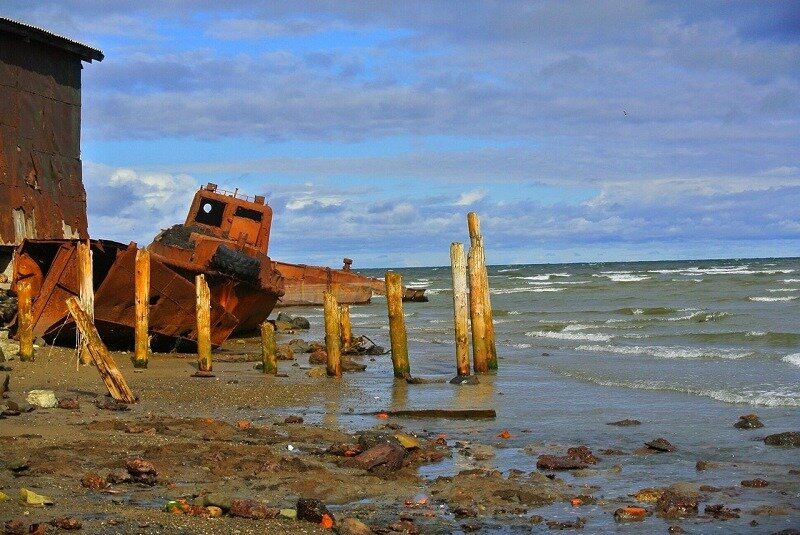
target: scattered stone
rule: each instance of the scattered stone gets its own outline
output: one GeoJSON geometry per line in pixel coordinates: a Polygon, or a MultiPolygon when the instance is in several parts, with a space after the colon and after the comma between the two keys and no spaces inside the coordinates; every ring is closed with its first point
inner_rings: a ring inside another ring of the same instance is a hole
{"type": "Polygon", "coordinates": [[[351,467],[364,469],[370,471],[395,471],[401,468],[405,452],[405,450],[400,444],[384,442],[366,450],[362,453],[347,460],[346,465],[351,467]]]}
{"type": "Polygon", "coordinates": [[[296,329],[305,330],[310,329],[310,322],[305,317],[297,316],[292,319],[291,323],[296,329]]]}
{"type": "Polygon", "coordinates": [[[412,535],[416,535],[420,533],[419,529],[414,525],[413,521],[406,519],[402,519],[393,523],[388,526],[389,530],[393,532],[406,533],[412,535]]]}
{"type": "Polygon", "coordinates": [[[110,484],[130,483],[133,480],[127,470],[121,469],[116,469],[106,475],[106,482],[110,484]]]}
{"type": "Polygon", "coordinates": [[[549,529],[556,529],[560,530],[569,529],[582,529],[585,524],[585,519],[579,518],[574,521],[559,521],[553,520],[545,522],[549,529]]]}
{"type": "Polygon", "coordinates": [[[449,381],[450,384],[459,385],[475,385],[480,384],[478,377],[474,375],[467,376],[459,376],[455,377],[449,381]]]}
{"type": "Polygon", "coordinates": [[[666,519],[673,519],[690,517],[698,515],[698,502],[697,498],[665,490],[656,502],[656,510],[658,515],[666,519]]]}
{"type": "Polygon", "coordinates": [[[394,438],[407,450],[420,449],[420,444],[418,439],[412,435],[404,433],[395,433],[394,438]]]}
{"type": "Polygon", "coordinates": [[[286,424],[300,424],[304,422],[304,420],[301,416],[291,415],[292,416],[287,416],[284,420],[285,425],[286,424]]]}
{"type": "Polygon", "coordinates": [[[453,513],[456,518],[460,518],[477,517],[479,513],[477,507],[471,505],[469,506],[460,506],[453,509],[453,513]]]}
{"type": "Polygon", "coordinates": [[[207,494],[204,498],[204,505],[209,506],[215,506],[220,508],[224,511],[229,511],[232,506],[232,500],[226,495],[221,493],[214,492],[207,494]]]}
{"type": "Polygon", "coordinates": [[[602,450],[602,454],[606,455],[611,456],[625,455],[626,453],[624,451],[617,449],[613,448],[610,448],[602,450]]]}
{"type": "Polygon", "coordinates": [[[633,506],[629,506],[625,507],[619,508],[614,512],[614,520],[621,523],[628,522],[634,522],[643,521],[648,516],[648,512],[645,508],[633,506]]]}
{"type": "Polygon", "coordinates": [[[769,486],[769,482],[763,479],[756,478],[751,480],[745,480],[741,481],[741,486],[749,488],[763,488],[769,486]]]}
{"type": "Polygon", "coordinates": [[[81,520],[76,517],[72,516],[65,516],[56,518],[50,521],[50,524],[60,529],[65,530],[78,530],[82,529],[82,524],[81,520]]]}
{"type": "Polygon", "coordinates": [[[537,460],[537,468],[543,470],[571,470],[584,469],[588,467],[588,465],[577,458],[566,456],[544,455],[540,455],[537,460]]]}
{"type": "Polygon", "coordinates": [[[284,345],[277,348],[276,359],[282,361],[290,361],[294,360],[294,352],[292,348],[288,345],[284,345]]]}
{"type": "Polygon", "coordinates": [[[71,398],[66,398],[58,400],[58,408],[70,410],[74,410],[79,409],[79,403],[77,399],[71,398]]]}
{"type": "Polygon", "coordinates": [[[789,510],[783,507],[767,505],[763,505],[757,507],[750,511],[750,514],[756,516],[780,516],[789,514],[789,510]]]}
{"type": "Polygon", "coordinates": [[[703,484],[705,485],[700,485],[699,490],[699,491],[704,492],[720,492],[722,489],[718,487],[713,486],[703,484]]]}
{"type": "Polygon", "coordinates": [[[648,448],[655,450],[659,452],[674,452],[677,448],[665,439],[660,437],[645,443],[648,448]]]}
{"type": "Polygon", "coordinates": [[[383,346],[375,345],[373,345],[366,350],[365,354],[369,356],[377,356],[382,355],[386,352],[383,346]]]}
{"type": "Polygon", "coordinates": [[[280,509],[279,515],[284,518],[295,520],[297,519],[297,511],[296,509],[288,508],[283,508],[285,509],[280,509]]]}
{"type": "Polygon", "coordinates": [[[25,459],[15,459],[8,463],[7,466],[10,471],[16,474],[21,473],[29,469],[29,462],[25,459]]]}
{"type": "Polygon", "coordinates": [[[753,429],[765,427],[756,414],[749,414],[740,416],[738,421],[734,425],[735,428],[742,429],[753,429]]]}
{"type": "Polygon", "coordinates": [[[365,524],[359,520],[351,517],[341,519],[337,522],[337,526],[336,528],[339,535],[373,535],[375,532],[365,524]]]}
{"type": "Polygon", "coordinates": [[[209,518],[219,518],[223,516],[223,509],[217,506],[210,505],[204,507],[207,512],[209,518]]]}
{"type": "Polygon", "coordinates": [[[4,522],[4,533],[7,535],[24,535],[25,527],[24,523],[19,520],[14,519],[4,522]]]}
{"type": "Polygon", "coordinates": [[[157,484],[157,476],[158,474],[153,464],[148,461],[141,459],[131,459],[126,462],[126,468],[131,477],[132,481],[150,486],[153,486],[157,484]]]}
{"type": "Polygon", "coordinates": [[[703,471],[708,469],[712,469],[719,468],[719,463],[703,460],[698,460],[694,468],[698,471],[703,471]]]}
{"type": "Polygon", "coordinates": [[[275,519],[279,514],[281,509],[268,506],[254,500],[240,499],[238,500],[231,500],[229,513],[232,516],[259,520],[264,519],[275,519]]]}
{"type": "Polygon", "coordinates": [[[682,534],[686,532],[685,531],[682,527],[678,526],[669,526],[667,531],[670,533],[682,534]]]}
{"type": "Polygon", "coordinates": [[[540,515],[533,515],[529,518],[529,522],[533,524],[538,524],[544,521],[544,518],[540,515]]]}
{"type": "Polygon", "coordinates": [[[58,401],[53,390],[31,390],[26,397],[27,402],[32,405],[43,408],[53,408],[58,406],[58,401]]]}
{"type": "Polygon", "coordinates": [[[359,454],[363,451],[362,447],[358,444],[346,443],[336,444],[332,445],[326,449],[326,453],[339,456],[350,457],[354,457],[359,454]]]}
{"type": "Polygon", "coordinates": [[[785,432],[765,436],[764,441],[765,445],[800,447],[800,432],[785,432]]]}
{"type": "Polygon", "coordinates": [[[212,378],[216,377],[212,372],[208,371],[205,371],[199,370],[197,371],[191,375],[191,377],[200,378],[212,378]]]}
{"type": "Polygon", "coordinates": [[[634,419],[625,419],[620,421],[610,422],[606,424],[609,425],[618,426],[621,427],[634,426],[641,425],[641,421],[634,419]]]}
{"type": "Polygon", "coordinates": [[[342,371],[350,373],[355,372],[362,372],[366,370],[367,366],[363,364],[360,364],[348,358],[341,358],[341,367],[342,371]]]}
{"type": "Polygon", "coordinates": [[[295,353],[309,353],[311,349],[311,345],[304,340],[297,338],[290,341],[288,345],[290,346],[295,353]]]}
{"type": "Polygon", "coordinates": [[[593,453],[588,447],[584,446],[580,446],[576,447],[572,447],[568,449],[567,456],[578,460],[586,464],[597,464],[600,459],[593,455],[593,453]]]}
{"type": "Polygon", "coordinates": [[[126,404],[113,399],[109,397],[97,397],[94,401],[95,406],[100,409],[114,411],[129,411],[130,407],[126,404]]]}
{"type": "Polygon", "coordinates": [[[46,535],[48,532],[48,525],[44,523],[34,523],[29,526],[28,531],[28,535],[46,535]]]}
{"type": "Polygon", "coordinates": [[[309,355],[309,364],[316,365],[322,364],[326,364],[327,360],[327,352],[323,349],[318,349],[314,351],[309,355]]]}
{"type": "Polygon", "coordinates": [[[333,516],[327,508],[324,503],[317,499],[299,498],[296,507],[298,520],[305,520],[317,524],[321,524],[324,520],[326,516],[331,520],[334,520],[333,516]]]}
{"type": "Polygon", "coordinates": [[[306,371],[306,375],[311,378],[315,378],[326,377],[327,371],[325,367],[315,367],[306,371]]]}
{"type": "Polygon", "coordinates": [[[108,485],[107,481],[98,474],[94,472],[90,472],[82,477],[81,482],[82,486],[90,489],[97,490],[105,489],[108,485]]]}
{"type": "Polygon", "coordinates": [[[707,505],[704,510],[705,514],[709,515],[718,520],[725,520],[739,518],[741,510],[738,508],[730,508],[726,507],[722,504],[717,504],[715,505],[707,505]]]}

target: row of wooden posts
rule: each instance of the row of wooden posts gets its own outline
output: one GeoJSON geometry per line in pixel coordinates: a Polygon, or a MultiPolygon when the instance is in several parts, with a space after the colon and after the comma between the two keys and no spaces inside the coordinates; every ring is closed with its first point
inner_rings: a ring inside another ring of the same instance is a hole
{"type": "MultiPolygon", "coordinates": [[[[456,368],[458,377],[470,375],[468,327],[471,323],[474,373],[486,373],[497,369],[497,358],[485,256],[478,214],[468,213],[470,249],[464,261],[464,244],[456,242],[451,245],[450,254],[452,271],[456,368]]],[[[92,262],[89,241],[78,243],[77,254],[80,299],[70,298],[66,303],[77,324],[79,357],[84,364],[94,361],[102,375],[118,373],[93,324],[92,262]]],[[[137,250],[135,265],[135,323],[133,365],[138,368],[147,368],[149,356],[149,341],[150,259],[148,250],[137,250]]],[[[341,353],[351,348],[353,339],[348,305],[339,305],[331,292],[324,292],[325,341],[327,356],[327,375],[341,378],[341,353]]],[[[394,272],[386,272],[385,284],[394,377],[406,377],[410,375],[406,329],[403,310],[401,276],[394,272]]],[[[196,275],[197,349],[199,370],[206,373],[212,371],[210,309],[210,293],[204,274],[196,275]]],[[[20,360],[26,361],[34,358],[31,284],[23,279],[17,283],[19,352],[20,360]]],[[[265,321],[261,326],[263,373],[277,374],[277,349],[273,324],[265,321]]]]}

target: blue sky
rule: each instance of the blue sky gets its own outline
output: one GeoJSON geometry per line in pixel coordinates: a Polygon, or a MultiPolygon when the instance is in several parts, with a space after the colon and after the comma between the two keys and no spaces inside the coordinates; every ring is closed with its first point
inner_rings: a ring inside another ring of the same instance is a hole
{"type": "Polygon", "coordinates": [[[337,265],[344,255],[355,259],[355,267],[445,265],[451,241],[466,241],[466,213],[479,212],[490,264],[799,255],[800,229],[800,6],[797,2],[491,1],[236,2],[233,9],[207,0],[115,2],[75,0],[29,2],[5,0],[0,13],[101,48],[106,60],[83,66],[82,155],[92,236],[147,244],[160,229],[182,221],[194,190],[207,181],[265,196],[275,211],[270,256],[281,260],[337,265]]]}

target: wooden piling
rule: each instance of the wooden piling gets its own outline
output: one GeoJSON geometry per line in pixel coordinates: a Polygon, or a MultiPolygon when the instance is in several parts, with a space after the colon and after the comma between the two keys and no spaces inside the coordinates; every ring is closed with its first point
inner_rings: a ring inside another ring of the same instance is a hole
{"type": "Polygon", "coordinates": [[[408,357],[407,334],[404,319],[402,299],[403,293],[400,274],[393,272],[387,272],[385,278],[386,297],[389,321],[391,351],[393,364],[394,376],[398,378],[404,378],[410,376],[410,369],[408,357]]]}
{"type": "Polygon", "coordinates": [[[350,309],[348,304],[344,304],[340,306],[340,330],[342,351],[346,353],[352,349],[353,337],[350,316],[350,309]]]}
{"type": "Polygon", "coordinates": [[[337,301],[333,293],[325,291],[324,294],[324,310],[325,332],[325,338],[327,357],[327,376],[339,378],[342,376],[341,361],[341,341],[340,326],[339,309],[337,301]]]}
{"type": "Polygon", "coordinates": [[[463,243],[453,242],[450,251],[453,285],[454,320],[455,342],[457,376],[466,376],[470,375],[468,332],[468,316],[467,277],[464,253],[464,247],[463,243]]]}
{"type": "Polygon", "coordinates": [[[277,366],[277,350],[274,327],[272,323],[265,321],[260,326],[262,350],[262,370],[264,374],[277,375],[278,371],[277,366]]]}
{"type": "MultiPolygon", "coordinates": [[[[79,241],[77,245],[77,269],[80,301],[81,307],[89,317],[92,322],[94,321],[94,300],[93,277],[92,250],[91,252],[90,240],[79,241]]],[[[89,354],[86,340],[79,334],[78,352],[80,363],[87,366],[92,360],[89,354]]]]}
{"type": "Polygon", "coordinates": [[[481,276],[479,266],[479,260],[476,247],[472,245],[467,256],[469,288],[469,303],[473,351],[473,368],[476,373],[488,373],[488,353],[486,345],[485,308],[481,286],[481,276]]]}
{"type": "Polygon", "coordinates": [[[19,350],[18,354],[21,361],[34,361],[33,335],[32,290],[31,284],[29,280],[21,280],[16,285],[18,313],[17,316],[18,327],[17,331],[19,342],[19,350]]]}
{"type": "Polygon", "coordinates": [[[476,248],[475,261],[476,267],[480,272],[480,289],[484,311],[483,317],[484,323],[484,339],[487,357],[487,366],[488,370],[497,370],[497,354],[491,300],[488,279],[488,271],[486,267],[485,252],[478,214],[474,212],[470,212],[467,217],[471,244],[471,248],[476,248]]]}
{"type": "Polygon", "coordinates": [[[196,306],[197,328],[197,347],[199,372],[212,372],[211,342],[210,333],[210,292],[203,273],[196,276],[196,306]]]}
{"type": "Polygon", "coordinates": [[[147,368],[149,357],[149,311],[150,289],[150,259],[149,250],[141,249],[136,252],[135,269],[135,339],[134,354],[132,361],[135,368],[147,368]]]}
{"type": "Polygon", "coordinates": [[[73,295],[65,302],[82,336],[86,340],[88,352],[109,392],[114,399],[126,403],[135,403],[136,399],[101,339],[90,317],[82,308],[77,298],[73,295]]]}

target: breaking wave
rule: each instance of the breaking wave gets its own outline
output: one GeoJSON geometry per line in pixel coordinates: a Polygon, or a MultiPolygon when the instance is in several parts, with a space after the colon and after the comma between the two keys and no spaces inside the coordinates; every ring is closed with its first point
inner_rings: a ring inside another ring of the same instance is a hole
{"type": "Polygon", "coordinates": [[[678,312],[678,310],[673,308],[665,307],[636,308],[627,307],[619,309],[613,311],[614,313],[628,315],[658,315],[669,314],[678,312]]]}
{"type": "Polygon", "coordinates": [[[800,353],[793,353],[795,354],[791,354],[787,355],[781,359],[784,362],[800,367],[800,353]]]}
{"type": "Polygon", "coordinates": [[[709,349],[694,348],[675,346],[645,346],[581,345],[575,349],[590,352],[600,352],[624,355],[642,355],[665,359],[726,359],[733,360],[750,357],[755,353],[743,350],[709,349]]]}
{"type": "Polygon", "coordinates": [[[524,333],[526,336],[553,339],[567,340],[584,341],[597,341],[595,342],[610,341],[614,336],[605,334],[595,333],[571,332],[566,332],[562,331],[533,331],[524,333]]]}
{"type": "Polygon", "coordinates": [[[748,297],[748,300],[756,302],[783,302],[790,301],[794,300],[798,298],[798,296],[785,296],[777,297],[759,296],[757,297],[748,297]]]}

